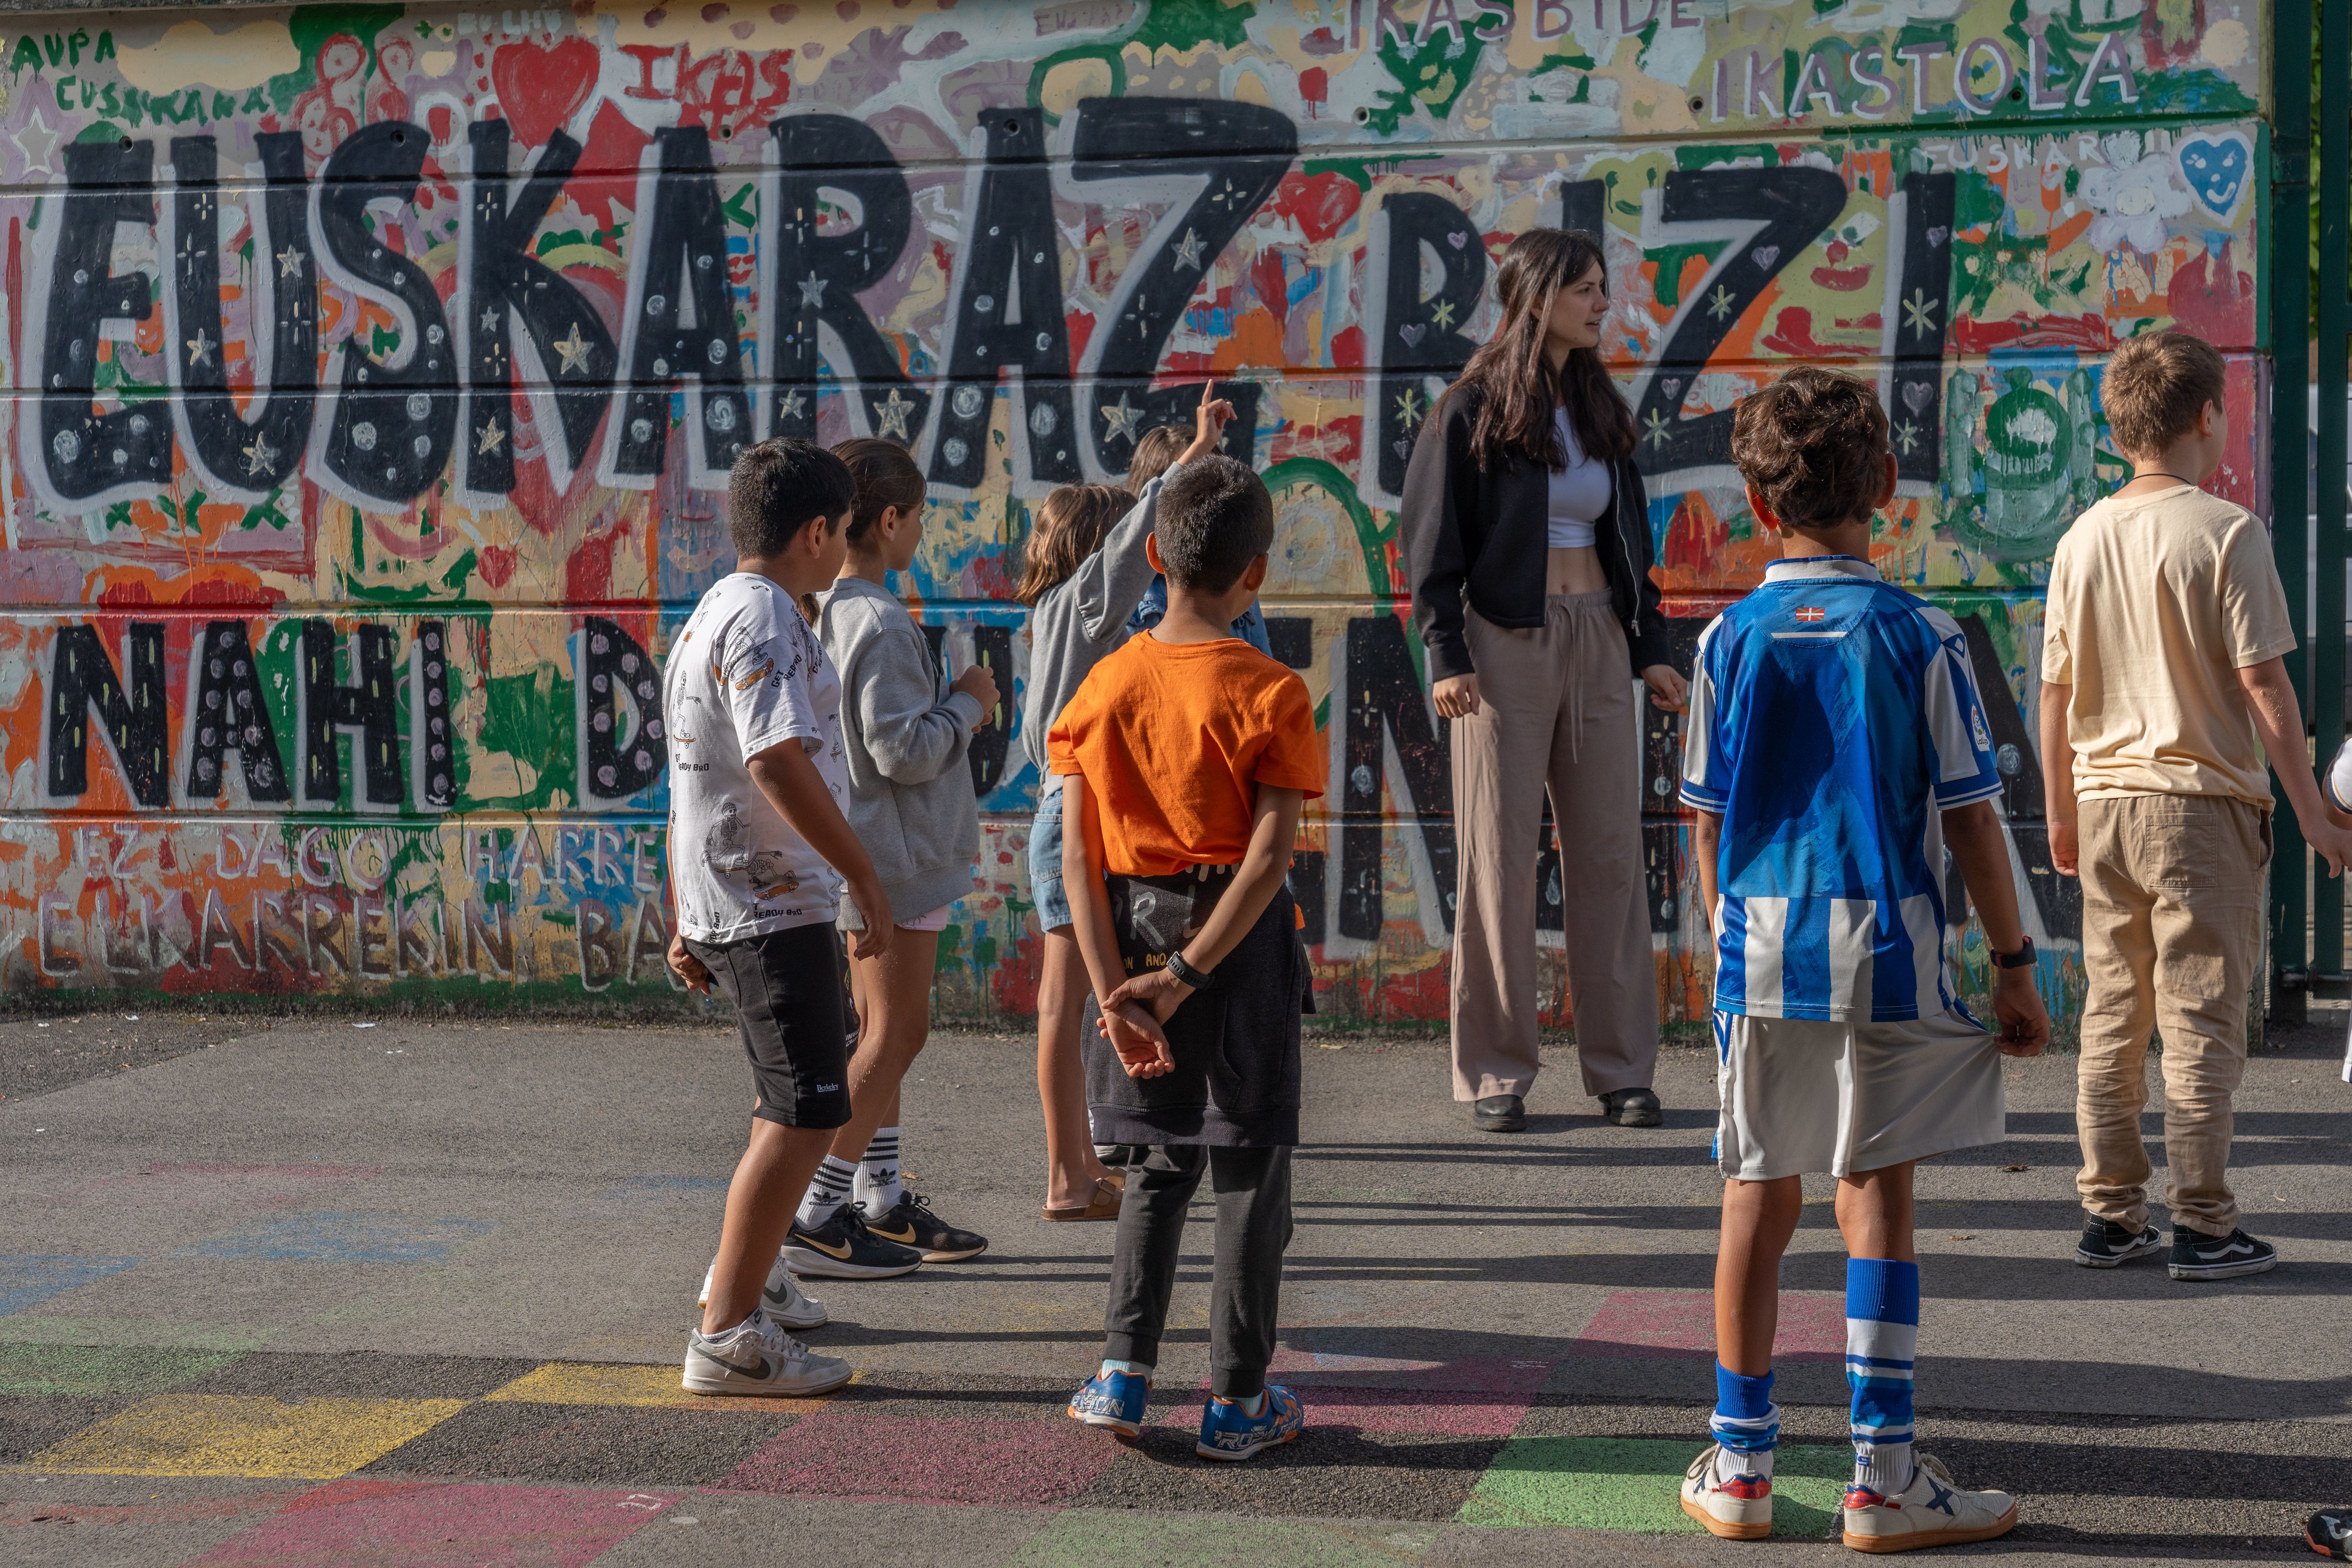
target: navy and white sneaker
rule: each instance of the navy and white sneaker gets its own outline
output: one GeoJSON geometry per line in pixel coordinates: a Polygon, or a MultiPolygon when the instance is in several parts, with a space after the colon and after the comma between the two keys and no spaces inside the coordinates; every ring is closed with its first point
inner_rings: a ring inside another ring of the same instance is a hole
{"type": "Polygon", "coordinates": [[[2074,1255],[2078,1266],[2095,1268],[2113,1268],[2138,1258],[2162,1251],[2165,1247],[2158,1230],[2151,1224],[2136,1232],[2120,1223],[2093,1219],[2087,1222],[2074,1255]]]}
{"type": "Polygon", "coordinates": [[[879,1215],[867,1214],[861,1204],[859,1212],[870,1232],[882,1239],[917,1249],[927,1263],[967,1260],[987,1250],[988,1238],[947,1224],[934,1214],[924,1198],[908,1188],[894,1205],[879,1215]]]}
{"type": "Polygon", "coordinates": [[[1262,1411],[1255,1417],[1247,1414],[1240,1402],[1213,1396],[1205,1406],[1196,1453],[1202,1458],[1231,1461],[1244,1460],[1271,1447],[1295,1440],[1304,1430],[1303,1412],[1298,1399],[1286,1388],[1268,1384],[1262,1411]]]}
{"type": "Polygon", "coordinates": [[[2314,1551],[2333,1560],[2352,1561],[2352,1507],[2317,1511],[2306,1522],[2306,1542],[2314,1551]]]}
{"type": "MultiPolygon", "coordinates": [[[[822,1326],[829,1321],[829,1313],[822,1301],[799,1290],[782,1252],[779,1252],[772,1266],[762,1291],[760,1308],[772,1321],[789,1330],[803,1331],[822,1326]]],[[[715,1262],[707,1271],[695,1304],[707,1308],[715,1273],[715,1262]]]]}
{"type": "Polygon", "coordinates": [[[681,1385],[689,1393],[709,1395],[810,1396],[830,1392],[849,1382],[854,1371],[846,1360],[818,1355],[756,1310],[741,1323],[718,1336],[691,1331],[684,1361],[681,1385]]]}
{"type": "Polygon", "coordinates": [[[2275,1247],[2248,1236],[2240,1228],[2224,1237],[2215,1237],[2176,1224],[2168,1263],[2169,1277],[2177,1280],[2213,1280],[2268,1272],[2279,1262],[2275,1247]]]}
{"type": "Polygon", "coordinates": [[[791,1270],[801,1277],[857,1279],[898,1277],[919,1269],[925,1258],[919,1250],[872,1235],[854,1204],[844,1203],[821,1226],[804,1227],[796,1217],[788,1233],[782,1254],[791,1270]]]}
{"type": "Polygon", "coordinates": [[[1069,1416],[1091,1426],[1107,1428],[1129,1436],[1139,1435],[1151,1383],[1148,1375],[1114,1371],[1097,1373],[1073,1394],[1068,1406],[1069,1416]]]}

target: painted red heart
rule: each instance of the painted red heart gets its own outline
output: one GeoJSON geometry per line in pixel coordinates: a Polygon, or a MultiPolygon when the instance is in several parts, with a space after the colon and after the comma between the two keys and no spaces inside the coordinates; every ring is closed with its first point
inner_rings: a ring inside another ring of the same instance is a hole
{"type": "Polygon", "coordinates": [[[528,41],[501,44],[491,59],[491,76],[499,107],[527,148],[541,146],[574,114],[595,83],[601,68],[597,48],[589,39],[574,37],[546,46],[528,41]]]}

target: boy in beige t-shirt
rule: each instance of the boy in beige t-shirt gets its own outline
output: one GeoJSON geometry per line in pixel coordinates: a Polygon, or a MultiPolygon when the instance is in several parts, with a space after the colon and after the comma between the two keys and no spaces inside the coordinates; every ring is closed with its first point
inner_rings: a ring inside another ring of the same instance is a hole
{"type": "Polygon", "coordinates": [[[2220,468],[2227,439],[2222,356],[2200,340],[2170,331],[2130,341],[2113,356],[2103,379],[2101,404],[2135,478],[2080,516],[2058,547],[2048,584],[2040,725],[2052,849],[2059,871],[2081,877],[2085,977],[2076,1119],[2084,1163],[2076,1182],[2088,1218],[2075,1260],[2107,1268],[2163,1247],[2146,1205],[2150,1163],[2139,1132],[2151,1026],[2163,1034],[2171,1278],[2214,1280],[2273,1268],[2275,1248],[2245,1234],[2226,1177],[2234,1093],[2245,1064],[2247,997],[2259,952],[2272,840],[2265,752],[2314,847],[2339,872],[2352,841],[2323,811],[2284,656],[2297,644],[2265,524],[2250,511],[2199,489],[2220,468]]]}

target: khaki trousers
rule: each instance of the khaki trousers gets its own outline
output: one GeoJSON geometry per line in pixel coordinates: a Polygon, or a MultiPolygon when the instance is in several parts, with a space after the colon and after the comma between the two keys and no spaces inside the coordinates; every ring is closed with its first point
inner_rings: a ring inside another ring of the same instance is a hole
{"type": "Polygon", "coordinates": [[[2146,1056],[2152,1026],[2161,1032],[2168,1170],[2164,1199],[2175,1223],[2219,1237],[2238,1226],[2239,1210],[2226,1175],[2233,1122],[2232,1099],[2246,1063],[2248,993],[2259,954],[2271,837],[2268,814],[2244,802],[2219,796],[2144,795],[2084,799],[2078,816],[2086,994],[2082,1028],[2077,1119],[2084,1162],[2076,1184],[2089,1215],[2137,1229],[2147,1224],[2147,1186],[2152,1169],[2138,1125],[2147,1098],[2146,1056]]]}
{"type": "Polygon", "coordinates": [[[1501,628],[1467,611],[1467,642],[1479,676],[1481,711],[1451,722],[1458,871],[1451,1012],[1454,1099],[1527,1094],[1538,1071],[1536,918],[1538,834],[1547,789],[1561,847],[1566,961],[1583,1085],[1590,1095],[1652,1085],[1658,1044],[1658,1005],[1640,830],[1641,749],[1627,644],[1607,593],[1549,596],[1542,627],[1501,628]]]}

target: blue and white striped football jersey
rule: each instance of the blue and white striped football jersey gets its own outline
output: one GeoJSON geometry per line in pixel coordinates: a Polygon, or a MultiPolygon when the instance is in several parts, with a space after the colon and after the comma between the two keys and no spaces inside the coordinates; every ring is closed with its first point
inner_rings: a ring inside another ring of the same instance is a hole
{"type": "Polygon", "coordinates": [[[1948,615],[1884,582],[1865,561],[1837,556],[1772,562],[1762,585],[1718,616],[1700,637],[1690,698],[1683,800],[1722,819],[1716,1008],[1738,1015],[1849,1022],[1906,1020],[1935,1016],[1954,1005],[1945,973],[1942,811],[1993,796],[2003,787],[1963,634],[1948,615]]]}

